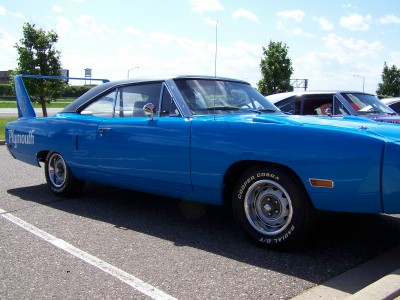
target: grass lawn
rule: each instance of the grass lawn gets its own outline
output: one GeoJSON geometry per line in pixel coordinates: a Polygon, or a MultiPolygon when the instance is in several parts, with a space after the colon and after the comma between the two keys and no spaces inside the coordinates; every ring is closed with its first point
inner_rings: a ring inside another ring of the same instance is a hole
{"type": "MultiPolygon", "coordinates": [[[[54,102],[48,103],[46,103],[46,107],[49,108],[63,108],[67,106],[69,104],[77,98],[63,98],[54,102]]],[[[16,108],[16,102],[14,101],[0,101],[0,108],[16,108]]],[[[33,103],[34,108],[41,108],[41,105],[37,103],[33,103]]]]}
{"type": "Polygon", "coordinates": [[[0,117],[0,140],[5,140],[5,126],[7,122],[12,121],[18,119],[14,117],[0,117]]]}
{"type": "MultiPolygon", "coordinates": [[[[71,102],[52,102],[50,103],[46,103],[46,107],[49,108],[63,108],[67,106],[71,102]]],[[[0,103],[0,108],[16,108],[16,102],[2,101],[0,103]]],[[[41,105],[37,103],[33,103],[34,108],[41,108],[41,105]]]]}

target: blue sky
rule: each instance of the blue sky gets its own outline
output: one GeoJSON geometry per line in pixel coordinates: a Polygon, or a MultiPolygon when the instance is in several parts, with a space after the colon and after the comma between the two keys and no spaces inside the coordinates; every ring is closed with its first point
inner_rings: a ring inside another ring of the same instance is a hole
{"type": "Polygon", "coordinates": [[[25,21],[47,30],[53,29],[60,35],[56,48],[62,52],[61,60],[63,67],[70,70],[70,76],[83,77],[85,68],[91,68],[93,77],[115,80],[128,77],[142,77],[175,74],[191,74],[214,75],[216,42],[216,28],[218,28],[217,75],[248,80],[254,86],[261,77],[259,65],[262,55],[262,46],[267,47],[270,41],[279,41],[287,45],[294,70],[292,78],[309,79],[309,89],[343,89],[362,90],[365,79],[365,91],[375,93],[382,74],[384,64],[400,66],[400,1],[394,0],[369,1],[365,0],[324,1],[318,0],[253,0],[249,1],[229,0],[132,0],[128,1],[118,0],[111,1],[95,0],[20,0],[16,1],[0,0],[0,70],[15,69],[17,54],[14,46],[22,37],[22,27],[25,21]]]}

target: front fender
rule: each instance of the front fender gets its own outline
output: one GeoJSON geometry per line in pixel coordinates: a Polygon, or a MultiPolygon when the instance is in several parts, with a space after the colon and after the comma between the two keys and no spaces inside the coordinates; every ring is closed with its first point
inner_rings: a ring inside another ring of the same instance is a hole
{"type": "Polygon", "coordinates": [[[382,191],[383,213],[400,213],[400,143],[396,143],[387,143],[385,148],[383,161],[382,168],[382,191]]]}

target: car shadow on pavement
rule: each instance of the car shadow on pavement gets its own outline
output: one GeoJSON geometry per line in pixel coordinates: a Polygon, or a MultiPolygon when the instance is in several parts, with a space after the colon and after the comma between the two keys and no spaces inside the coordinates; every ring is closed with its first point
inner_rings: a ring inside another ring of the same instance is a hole
{"type": "Polygon", "coordinates": [[[77,198],[70,199],[57,197],[50,192],[45,184],[34,186],[10,189],[6,192],[25,201],[29,201],[80,216],[109,223],[122,230],[131,230],[173,242],[177,246],[185,246],[195,248],[259,267],[279,272],[318,284],[359,265],[393,247],[400,244],[400,218],[395,216],[334,213],[324,213],[311,240],[301,247],[287,251],[273,251],[255,245],[245,238],[236,226],[230,214],[221,207],[207,206],[206,212],[201,218],[189,219],[182,214],[179,206],[180,200],[151,195],[97,184],[87,184],[82,194],[77,198]]]}

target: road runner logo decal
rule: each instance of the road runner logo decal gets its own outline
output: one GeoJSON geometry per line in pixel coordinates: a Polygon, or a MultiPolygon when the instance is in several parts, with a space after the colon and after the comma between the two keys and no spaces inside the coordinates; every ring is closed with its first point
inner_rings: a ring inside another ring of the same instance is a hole
{"type": "Polygon", "coordinates": [[[15,134],[13,129],[8,131],[9,137],[9,144],[14,144],[16,149],[18,144],[28,144],[33,145],[34,143],[34,134],[33,136],[34,130],[30,130],[28,134],[15,134]]]}

